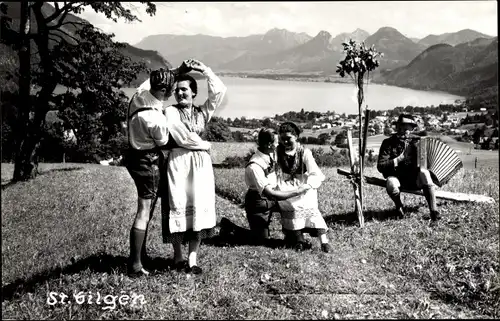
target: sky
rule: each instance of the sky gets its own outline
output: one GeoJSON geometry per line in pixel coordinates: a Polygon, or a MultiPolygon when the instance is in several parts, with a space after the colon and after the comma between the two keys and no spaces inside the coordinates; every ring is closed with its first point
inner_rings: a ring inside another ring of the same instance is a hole
{"type": "Polygon", "coordinates": [[[286,29],[293,32],[304,32],[313,37],[324,29],[334,36],[342,32],[352,32],[359,27],[371,34],[375,33],[379,28],[388,26],[395,28],[407,37],[420,39],[430,34],[439,34],[467,29],[471,29],[493,36],[497,36],[497,2],[493,0],[481,1],[354,1],[338,2],[334,1],[306,2],[156,2],[157,10],[156,15],[152,17],[145,13],[145,7],[137,2],[129,2],[125,3],[143,22],[126,23],[122,18],[116,23],[88,8],[79,16],[90,21],[95,26],[106,32],[115,34],[115,40],[135,45],[148,35],[163,34],[192,35],[199,34],[224,37],[263,34],[274,28],[286,29]]]}

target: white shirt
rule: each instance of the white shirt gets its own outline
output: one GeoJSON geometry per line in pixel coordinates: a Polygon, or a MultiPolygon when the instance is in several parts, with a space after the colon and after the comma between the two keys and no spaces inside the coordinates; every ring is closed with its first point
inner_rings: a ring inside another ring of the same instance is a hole
{"type": "Polygon", "coordinates": [[[145,150],[152,149],[157,146],[164,146],[168,141],[169,134],[167,126],[167,121],[162,111],[163,107],[163,102],[159,100],[150,93],[149,90],[140,90],[131,100],[128,116],[136,110],[140,108],[150,107],[151,109],[138,112],[131,117],[128,123],[128,132],[130,143],[134,149],[141,150],[145,150]]]}
{"type": "Polygon", "coordinates": [[[261,194],[266,186],[271,185],[272,188],[276,187],[277,183],[277,179],[275,171],[271,171],[267,176],[264,169],[268,169],[271,164],[271,157],[257,150],[250,160],[251,164],[246,167],[245,172],[245,181],[248,189],[257,191],[261,194]]]}

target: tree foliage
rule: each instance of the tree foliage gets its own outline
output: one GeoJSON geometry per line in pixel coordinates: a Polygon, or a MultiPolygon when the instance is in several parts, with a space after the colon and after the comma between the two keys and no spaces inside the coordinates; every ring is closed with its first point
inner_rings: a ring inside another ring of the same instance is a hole
{"type": "Polygon", "coordinates": [[[126,119],[126,113],[128,105],[128,97],[120,89],[123,84],[129,83],[135,78],[137,74],[146,70],[146,65],[142,63],[135,63],[130,58],[123,55],[120,50],[125,44],[113,42],[112,35],[107,35],[96,30],[91,26],[86,26],[75,33],[80,39],[78,46],[63,44],[58,45],[54,50],[58,57],[55,68],[60,84],[66,87],[68,91],[53,97],[54,104],[58,107],[59,112],[58,117],[63,120],[66,129],[72,129],[80,143],[91,144],[103,144],[117,136],[122,131],[122,124],[126,119]]]}
{"type": "MultiPolygon", "coordinates": [[[[9,45],[19,53],[20,70],[28,70],[28,73],[20,72],[20,82],[17,107],[19,112],[14,136],[18,138],[13,181],[24,180],[36,176],[38,163],[37,154],[44,131],[45,116],[50,109],[62,107],[63,115],[71,126],[76,127],[77,115],[84,121],[96,117],[103,123],[112,129],[98,137],[89,134],[89,141],[99,142],[103,137],[109,139],[117,130],[124,95],[116,92],[120,87],[122,82],[127,83],[133,76],[133,72],[140,70],[143,66],[132,65],[117,54],[111,38],[96,31],[84,21],[74,16],[87,8],[103,14],[109,19],[116,21],[120,18],[130,21],[141,21],[122,2],[55,2],[53,7],[46,2],[29,2],[27,7],[22,3],[21,25],[25,24],[27,33],[9,29],[9,24],[2,20],[2,32],[8,29],[11,35],[9,45]],[[78,90],[79,95],[72,91],[65,93],[63,97],[54,97],[53,93],[57,85],[63,85],[71,89],[78,90]],[[36,56],[34,67],[32,59],[21,59],[23,54],[32,52],[36,56]],[[70,104],[74,104],[71,112],[64,113],[70,104]],[[58,102],[62,102],[67,107],[54,106],[58,102]],[[32,93],[32,83],[38,91],[32,93]],[[119,111],[112,111],[113,107],[119,111]]],[[[152,2],[140,2],[146,5],[146,12],[151,15],[155,15],[156,7],[152,2]]],[[[88,126],[99,127],[99,123],[88,126]]]]}
{"type": "Polygon", "coordinates": [[[225,142],[233,140],[233,136],[229,127],[224,123],[223,119],[218,118],[214,117],[207,125],[206,129],[202,135],[202,138],[208,141],[217,142],[225,142]]]}

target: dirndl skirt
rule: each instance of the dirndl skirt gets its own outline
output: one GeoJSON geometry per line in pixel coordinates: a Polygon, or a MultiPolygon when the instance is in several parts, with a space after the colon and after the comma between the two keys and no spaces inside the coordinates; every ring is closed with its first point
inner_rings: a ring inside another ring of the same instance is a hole
{"type": "Polygon", "coordinates": [[[170,149],[167,159],[162,166],[161,182],[162,234],[164,243],[182,243],[192,240],[200,240],[215,236],[216,217],[215,206],[215,186],[213,170],[210,155],[205,151],[196,151],[179,148],[170,149]]]}

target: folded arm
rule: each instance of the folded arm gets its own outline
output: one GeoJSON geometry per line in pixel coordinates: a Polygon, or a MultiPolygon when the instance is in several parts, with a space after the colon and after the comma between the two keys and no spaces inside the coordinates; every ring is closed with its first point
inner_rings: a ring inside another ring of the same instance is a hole
{"type": "Polygon", "coordinates": [[[274,186],[269,181],[265,174],[264,170],[259,165],[255,164],[251,164],[245,168],[247,177],[250,181],[250,186],[255,187],[260,194],[265,196],[270,199],[279,200],[284,200],[301,195],[302,194],[310,188],[304,186],[294,190],[288,191],[284,191],[274,190],[274,186]]]}

